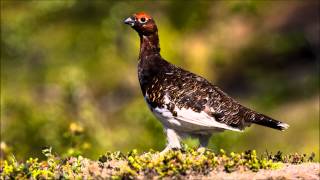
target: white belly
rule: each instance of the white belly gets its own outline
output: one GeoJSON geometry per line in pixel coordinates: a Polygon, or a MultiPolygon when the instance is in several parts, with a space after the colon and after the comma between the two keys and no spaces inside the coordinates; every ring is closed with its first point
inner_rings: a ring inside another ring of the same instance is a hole
{"type": "MultiPolygon", "coordinates": [[[[177,130],[181,132],[198,132],[205,131],[203,132],[213,131],[230,130],[237,131],[241,131],[241,130],[231,127],[223,123],[221,123],[215,120],[215,118],[210,116],[206,113],[202,111],[203,112],[199,112],[193,111],[190,107],[189,109],[183,108],[179,108],[175,107],[174,111],[177,113],[176,116],[172,116],[174,115],[168,109],[167,110],[166,105],[162,108],[157,108],[159,107],[152,109],[150,106],[150,108],[156,117],[161,121],[164,126],[177,130]]],[[[169,101],[167,97],[165,97],[165,104],[169,101]]]]}

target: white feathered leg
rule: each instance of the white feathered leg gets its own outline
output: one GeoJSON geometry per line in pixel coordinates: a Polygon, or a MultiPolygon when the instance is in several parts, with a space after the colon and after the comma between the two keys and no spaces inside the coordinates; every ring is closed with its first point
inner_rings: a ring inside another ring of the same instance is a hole
{"type": "Polygon", "coordinates": [[[174,130],[169,128],[165,128],[165,130],[167,137],[167,144],[166,148],[160,153],[164,153],[171,149],[181,149],[180,138],[179,134],[174,130]]]}

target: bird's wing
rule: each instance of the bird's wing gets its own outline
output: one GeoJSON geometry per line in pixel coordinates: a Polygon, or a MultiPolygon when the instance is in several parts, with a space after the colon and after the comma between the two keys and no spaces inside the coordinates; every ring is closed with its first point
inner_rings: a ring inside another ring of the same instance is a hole
{"type": "Polygon", "coordinates": [[[232,99],[217,87],[211,84],[203,78],[192,73],[176,67],[172,68],[158,76],[151,87],[147,89],[148,98],[150,104],[162,112],[169,110],[174,118],[183,123],[194,125],[199,128],[218,128],[238,131],[243,129],[246,123],[243,114],[245,113],[246,109],[232,99]]]}
{"type": "Polygon", "coordinates": [[[251,124],[252,114],[255,112],[241,105],[224,92],[219,88],[216,86],[211,86],[214,90],[211,96],[210,100],[207,105],[209,109],[208,113],[212,113],[212,116],[216,117],[217,121],[221,123],[228,124],[229,126],[236,127],[240,129],[242,129],[250,125],[251,124]]]}

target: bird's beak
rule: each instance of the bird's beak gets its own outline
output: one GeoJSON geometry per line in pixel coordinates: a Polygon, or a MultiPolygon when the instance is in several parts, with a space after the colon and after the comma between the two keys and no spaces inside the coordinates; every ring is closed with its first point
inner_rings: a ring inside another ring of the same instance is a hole
{"type": "Polygon", "coordinates": [[[133,17],[129,17],[125,19],[124,22],[126,24],[130,25],[132,28],[135,24],[135,22],[133,17]]]}

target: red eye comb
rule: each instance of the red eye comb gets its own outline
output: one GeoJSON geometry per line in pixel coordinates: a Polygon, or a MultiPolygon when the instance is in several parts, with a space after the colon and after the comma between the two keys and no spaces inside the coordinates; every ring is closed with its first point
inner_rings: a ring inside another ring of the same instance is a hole
{"type": "Polygon", "coordinates": [[[134,16],[139,19],[144,18],[151,19],[152,17],[146,13],[144,12],[137,12],[139,13],[135,13],[134,16]]]}

